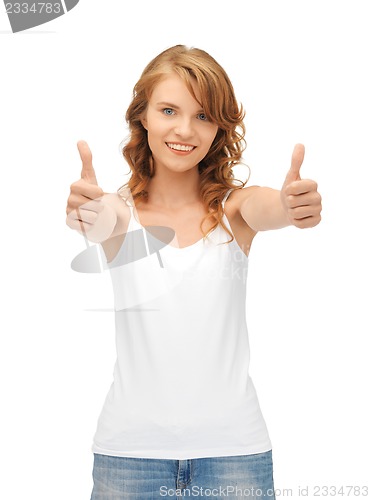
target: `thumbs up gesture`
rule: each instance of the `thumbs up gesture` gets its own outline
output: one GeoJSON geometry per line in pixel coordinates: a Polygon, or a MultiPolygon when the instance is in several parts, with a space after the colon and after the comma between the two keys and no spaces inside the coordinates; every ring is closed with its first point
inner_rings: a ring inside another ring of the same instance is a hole
{"type": "Polygon", "coordinates": [[[70,187],[70,194],[68,198],[66,211],[67,215],[66,223],[70,227],[85,235],[89,240],[97,243],[104,241],[109,238],[113,231],[117,221],[117,215],[115,210],[108,204],[104,202],[104,196],[105,194],[98,184],[92,162],[92,154],[88,144],[84,141],[79,141],[77,145],[82,163],[81,178],[75,182],[70,187]]]}
{"type": "Polygon", "coordinates": [[[78,141],[77,145],[82,163],[81,178],[89,184],[93,185],[98,186],[98,183],[96,178],[95,171],[92,164],[92,154],[90,149],[88,145],[85,141],[78,141]]]}
{"type": "Polygon", "coordinates": [[[291,162],[291,166],[287,174],[280,193],[282,205],[289,221],[293,225],[299,228],[307,228],[316,226],[320,222],[321,218],[320,214],[322,209],[321,201],[321,197],[317,190],[317,182],[307,179],[301,179],[300,172],[304,157],[305,150],[303,144],[297,144],[293,151],[291,162]]]}

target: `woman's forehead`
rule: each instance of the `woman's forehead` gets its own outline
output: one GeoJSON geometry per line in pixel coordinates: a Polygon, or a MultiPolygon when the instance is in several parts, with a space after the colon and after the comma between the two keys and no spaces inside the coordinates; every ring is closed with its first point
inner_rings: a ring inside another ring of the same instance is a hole
{"type": "Polygon", "coordinates": [[[200,93],[198,84],[195,78],[192,78],[191,85],[194,93],[197,99],[194,99],[194,97],[190,91],[187,84],[185,80],[175,73],[173,72],[162,77],[159,81],[154,87],[151,96],[150,100],[152,101],[167,99],[171,96],[183,99],[191,99],[199,103],[200,99],[200,93]]]}

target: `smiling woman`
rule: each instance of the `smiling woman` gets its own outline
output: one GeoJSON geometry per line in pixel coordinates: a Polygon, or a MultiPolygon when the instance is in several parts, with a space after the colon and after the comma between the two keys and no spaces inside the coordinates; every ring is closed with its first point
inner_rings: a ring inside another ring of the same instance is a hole
{"type": "Polygon", "coordinates": [[[195,176],[199,176],[197,167],[207,154],[210,149],[218,130],[218,125],[206,119],[203,111],[199,111],[199,90],[196,81],[192,82],[193,91],[197,98],[197,101],[188,90],[182,79],[174,73],[167,76],[155,87],[141,121],[142,125],[146,129],[148,142],[155,167],[154,179],[158,182],[162,182],[161,177],[161,170],[167,168],[172,171],[179,172],[191,169],[196,169],[195,176]],[[170,95],[175,104],[170,107],[163,108],[162,98],[170,95]],[[184,161],[178,159],[178,157],[186,157],[184,161]]]}
{"type": "MultiPolygon", "coordinates": [[[[221,201],[228,190],[244,186],[245,182],[239,181],[236,185],[232,168],[241,161],[242,154],[245,148],[244,133],[244,110],[237,102],[231,82],[222,67],[206,52],[196,48],[188,49],[182,46],[176,46],[163,52],[147,65],[134,88],[134,97],[125,115],[130,127],[131,137],[123,149],[123,154],[131,169],[132,174],[125,187],[129,188],[138,208],[141,201],[147,200],[149,184],[157,184],[162,185],[162,181],[157,182],[162,168],[177,168],[180,172],[193,169],[192,173],[200,199],[205,208],[201,226],[207,223],[207,231],[202,231],[203,237],[219,224],[234,238],[222,220],[221,201]],[[186,157],[186,161],[174,161],[182,156],[186,157]],[[166,148],[171,148],[172,156],[167,153],[166,148]]],[[[171,189],[166,185],[167,197],[169,192],[173,191],[173,199],[182,199],[174,190],[173,179],[170,179],[171,189]]],[[[154,205],[154,192],[150,197],[154,205]]]]}
{"type": "Polygon", "coordinates": [[[245,145],[242,107],[237,104],[232,86],[224,70],[210,55],[199,49],[175,46],[158,55],[146,68],[134,88],[133,98],[126,115],[131,134],[122,150],[133,175],[115,194],[106,194],[97,184],[90,148],[82,141],[78,143],[82,164],[82,178],[72,185],[67,209],[69,225],[102,244],[109,262],[114,294],[117,357],[112,384],[100,415],[93,443],[94,460],[92,500],[152,499],[160,497],[159,491],[177,491],[180,497],[187,489],[196,496],[200,488],[229,493],[227,498],[240,498],[241,490],[246,498],[274,498],[271,442],[249,370],[250,353],[246,317],[246,285],[249,249],[258,231],[288,226],[311,227],[320,222],[321,200],[315,181],[299,178],[304,155],[303,145],[297,145],[281,191],[234,182],[233,167],[240,162],[245,145]],[[150,227],[159,230],[173,228],[175,244],[149,231],[150,227]],[[149,252],[142,252],[145,230],[149,252]]]}

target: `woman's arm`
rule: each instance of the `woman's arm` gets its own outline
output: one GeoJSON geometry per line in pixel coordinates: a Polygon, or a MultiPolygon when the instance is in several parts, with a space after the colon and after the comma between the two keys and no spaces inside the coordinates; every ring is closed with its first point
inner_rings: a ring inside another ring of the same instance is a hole
{"type": "Polygon", "coordinates": [[[321,197],[317,190],[317,183],[309,179],[301,179],[300,174],[300,170],[304,157],[304,145],[298,144],[294,149],[290,168],[280,191],[266,187],[252,186],[242,190],[245,193],[238,200],[240,214],[249,226],[255,231],[262,231],[282,228],[291,225],[301,228],[307,228],[316,226],[321,221],[321,197]]]}

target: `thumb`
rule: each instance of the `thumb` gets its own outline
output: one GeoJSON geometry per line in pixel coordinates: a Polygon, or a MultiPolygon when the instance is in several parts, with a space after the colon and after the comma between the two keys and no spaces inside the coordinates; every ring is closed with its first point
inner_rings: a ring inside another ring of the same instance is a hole
{"type": "Polygon", "coordinates": [[[81,179],[83,179],[89,183],[92,184],[98,185],[94,169],[92,163],[92,154],[90,149],[88,145],[85,141],[81,140],[82,141],[78,141],[77,145],[82,163],[81,179]]]}
{"type": "Polygon", "coordinates": [[[288,172],[285,180],[285,184],[288,184],[292,182],[297,180],[301,180],[300,173],[300,169],[304,159],[305,149],[303,144],[296,144],[293,151],[291,161],[291,166],[288,172]]]}

